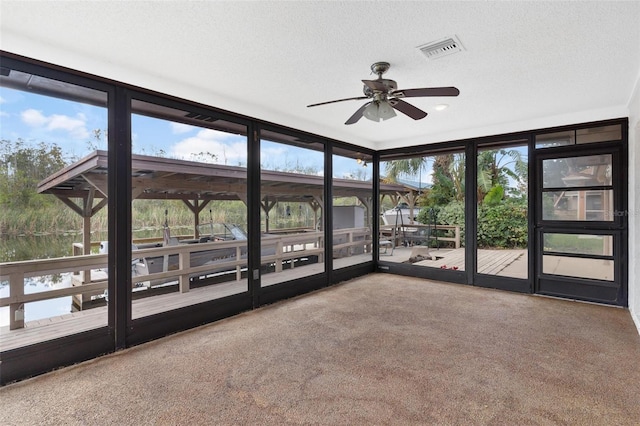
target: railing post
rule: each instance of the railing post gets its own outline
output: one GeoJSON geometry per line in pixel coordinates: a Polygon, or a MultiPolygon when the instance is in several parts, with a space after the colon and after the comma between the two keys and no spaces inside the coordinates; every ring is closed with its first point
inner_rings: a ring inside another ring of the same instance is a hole
{"type": "MultiPolygon", "coordinates": [[[[83,243],[73,243],[72,248],[73,256],[83,255],[82,254],[82,249],[83,251],[82,244],[83,243]]],[[[79,271],[75,271],[74,270],[73,275],[80,275],[80,273],[79,271]]]]}
{"type": "Polygon", "coordinates": [[[179,268],[182,273],[179,277],[179,287],[181,293],[185,293],[189,291],[189,280],[190,258],[190,252],[179,252],[179,268]]]}
{"type": "Polygon", "coordinates": [[[275,272],[282,272],[283,267],[282,263],[283,251],[283,244],[281,238],[277,241],[276,246],[276,255],[275,272]]]}
{"type": "MultiPolygon", "coordinates": [[[[240,281],[241,279],[241,266],[239,263],[236,267],[236,281],[240,281]]],[[[241,259],[241,248],[239,244],[237,247],[236,245],[236,260],[239,262],[241,259]]]]}
{"type": "Polygon", "coordinates": [[[457,226],[455,228],[455,247],[456,249],[460,248],[461,243],[460,242],[460,228],[461,227],[457,226]]]}
{"type": "Polygon", "coordinates": [[[347,248],[347,257],[348,257],[352,256],[353,252],[354,233],[353,231],[349,231],[348,234],[348,242],[349,244],[347,248]]]}
{"type": "MultiPolygon", "coordinates": [[[[24,303],[20,302],[10,304],[9,309],[10,318],[9,319],[9,326],[10,330],[24,328],[24,303]]],[[[10,274],[10,297],[20,299],[22,299],[24,295],[24,274],[21,272],[15,272],[10,274]]]]}
{"type": "MultiPolygon", "coordinates": [[[[323,236],[318,236],[317,239],[317,243],[316,248],[323,248],[324,246],[323,240],[323,236]]],[[[319,263],[324,263],[324,253],[322,252],[318,254],[319,263]]]]}

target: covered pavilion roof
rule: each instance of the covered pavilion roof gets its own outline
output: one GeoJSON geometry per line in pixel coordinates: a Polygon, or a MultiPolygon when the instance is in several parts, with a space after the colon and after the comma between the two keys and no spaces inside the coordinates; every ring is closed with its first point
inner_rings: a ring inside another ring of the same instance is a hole
{"type": "MultiPolygon", "coordinates": [[[[215,200],[242,200],[246,193],[247,171],[245,167],[222,165],[143,155],[132,155],[132,190],[134,199],[161,199],[210,201],[215,200]]],[[[37,189],[39,193],[53,194],[64,201],[73,198],[88,198],[101,199],[105,205],[108,194],[107,183],[107,173],[108,159],[107,151],[97,150],[78,161],[51,175],[39,183],[37,189]]],[[[262,170],[261,175],[261,193],[264,200],[266,196],[271,200],[294,202],[309,202],[323,196],[324,176],[309,175],[287,172],[262,170]]],[[[370,181],[365,181],[346,179],[333,179],[333,196],[342,196],[371,197],[372,186],[370,181]]],[[[381,195],[397,196],[412,191],[406,185],[380,183],[381,195]]]]}

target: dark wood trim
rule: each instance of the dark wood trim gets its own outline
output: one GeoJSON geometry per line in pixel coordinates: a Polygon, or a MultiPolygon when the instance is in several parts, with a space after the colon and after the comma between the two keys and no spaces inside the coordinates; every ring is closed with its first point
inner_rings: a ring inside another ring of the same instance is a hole
{"type": "Polygon", "coordinates": [[[381,205],[380,198],[380,155],[376,152],[373,156],[372,165],[373,169],[372,176],[373,189],[372,200],[372,218],[373,260],[376,265],[380,259],[380,214],[381,210],[380,205],[381,205]]]}
{"type": "Polygon", "coordinates": [[[333,177],[333,145],[330,141],[329,143],[324,144],[324,178],[323,197],[324,205],[322,208],[323,214],[322,214],[324,237],[324,251],[325,271],[327,275],[327,281],[323,284],[327,286],[332,282],[333,270],[333,198],[334,194],[333,187],[335,179],[333,177]]]}
{"type": "Polygon", "coordinates": [[[326,271],[325,273],[309,276],[299,280],[290,281],[264,287],[262,287],[261,300],[260,298],[261,306],[271,304],[281,300],[287,299],[293,297],[326,287],[327,279],[326,271]]]}
{"type": "Polygon", "coordinates": [[[250,124],[247,145],[248,152],[247,161],[247,180],[248,184],[246,189],[248,224],[247,222],[248,244],[248,265],[249,289],[253,308],[260,306],[261,286],[261,264],[260,260],[261,254],[261,225],[260,221],[261,215],[261,193],[260,146],[261,142],[260,135],[260,130],[258,126],[250,124]]]}
{"type": "Polygon", "coordinates": [[[54,369],[82,362],[114,351],[114,338],[111,327],[104,327],[24,347],[3,352],[0,355],[0,386],[19,380],[45,373],[54,369]]]}
{"type": "Polygon", "coordinates": [[[468,284],[466,271],[461,271],[445,270],[438,268],[417,266],[408,264],[384,261],[381,260],[378,264],[376,268],[378,272],[394,274],[427,279],[448,282],[458,284],[468,284]]]}
{"type": "Polygon", "coordinates": [[[128,338],[128,346],[133,346],[178,332],[216,321],[253,309],[251,297],[246,292],[205,302],[133,320],[128,338]]]}
{"type": "Polygon", "coordinates": [[[131,207],[132,198],[131,187],[131,127],[130,98],[127,90],[117,86],[113,108],[109,115],[114,117],[109,132],[108,146],[109,150],[108,179],[108,190],[110,195],[108,206],[108,238],[109,242],[108,265],[109,271],[108,284],[111,303],[109,309],[115,309],[114,325],[116,350],[127,347],[127,342],[129,327],[131,321],[132,281],[130,268],[116,267],[120,265],[131,265],[132,218],[131,207]]]}
{"type": "Polygon", "coordinates": [[[475,284],[475,277],[477,269],[477,203],[477,145],[471,143],[466,146],[465,155],[465,247],[465,263],[466,283],[471,285],[475,284]]]}

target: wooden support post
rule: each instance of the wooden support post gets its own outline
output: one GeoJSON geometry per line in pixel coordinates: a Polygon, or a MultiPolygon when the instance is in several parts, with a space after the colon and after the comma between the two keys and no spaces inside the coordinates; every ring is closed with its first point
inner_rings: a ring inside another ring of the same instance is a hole
{"type": "Polygon", "coordinates": [[[180,252],[179,255],[179,268],[182,273],[179,277],[179,288],[181,293],[189,292],[190,286],[189,279],[190,259],[190,252],[180,252]]]}
{"type": "Polygon", "coordinates": [[[210,200],[206,200],[202,202],[198,199],[196,199],[191,202],[187,200],[182,200],[183,202],[189,209],[194,215],[194,238],[199,238],[200,235],[199,230],[199,216],[202,211],[209,204],[210,200]]]}
{"type": "MultiPolygon", "coordinates": [[[[83,254],[87,255],[91,254],[91,216],[83,216],[83,254]]],[[[92,278],[91,277],[91,271],[92,270],[88,269],[84,271],[83,283],[90,283],[92,278]]]]}
{"type": "Polygon", "coordinates": [[[194,205],[195,209],[194,216],[194,238],[198,239],[200,238],[199,227],[200,222],[199,221],[199,215],[201,210],[199,207],[199,202],[198,200],[194,200],[194,205]]]}
{"type": "MultiPolygon", "coordinates": [[[[316,248],[320,248],[324,247],[322,237],[319,236],[317,239],[316,246],[316,248]]],[[[318,254],[318,259],[319,263],[323,263],[324,261],[324,253],[322,252],[318,254]]]]}
{"type": "MultiPolygon", "coordinates": [[[[239,263],[236,267],[236,281],[240,281],[241,279],[241,266],[239,263]]],[[[242,247],[238,246],[236,248],[236,260],[238,260],[238,262],[241,258],[241,248],[242,247]]]]}
{"type": "Polygon", "coordinates": [[[276,257],[275,268],[275,272],[282,272],[283,268],[282,262],[283,252],[283,245],[281,240],[277,240],[279,241],[276,244],[276,257]]]}
{"type": "Polygon", "coordinates": [[[268,196],[266,196],[261,202],[261,206],[265,214],[265,232],[268,233],[270,228],[269,218],[269,214],[270,212],[277,203],[277,200],[272,200],[270,201],[268,196]]]}
{"type": "MultiPolygon", "coordinates": [[[[12,330],[24,328],[24,316],[25,308],[23,303],[12,303],[9,307],[9,329],[12,330]]],[[[21,299],[24,294],[24,274],[20,272],[15,272],[10,275],[10,297],[21,299]]]]}

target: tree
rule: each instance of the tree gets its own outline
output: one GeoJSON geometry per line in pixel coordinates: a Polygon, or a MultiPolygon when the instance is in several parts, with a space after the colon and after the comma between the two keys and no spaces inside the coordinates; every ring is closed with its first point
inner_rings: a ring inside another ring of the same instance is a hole
{"type": "Polygon", "coordinates": [[[23,208],[36,207],[44,202],[43,197],[36,197],[37,184],[46,177],[61,169],[66,165],[61,148],[56,143],[49,145],[42,141],[37,146],[29,146],[22,138],[14,142],[7,140],[0,141],[0,205],[6,208],[13,207],[18,211],[23,208]]]}
{"type": "Polygon", "coordinates": [[[425,202],[425,205],[429,207],[445,205],[455,199],[455,187],[451,173],[451,165],[453,161],[453,156],[449,154],[436,156],[434,159],[432,175],[432,185],[428,192],[425,202]]]}
{"type": "Polygon", "coordinates": [[[414,175],[423,169],[427,163],[427,158],[423,157],[416,157],[412,158],[388,161],[385,166],[386,178],[387,182],[397,182],[401,176],[410,176],[414,175]]]}
{"type": "Polygon", "coordinates": [[[508,188],[511,180],[515,181],[519,190],[526,192],[527,164],[522,158],[521,152],[516,149],[498,149],[496,150],[485,150],[478,153],[477,161],[478,169],[477,180],[478,202],[481,203],[485,196],[495,187],[499,185],[503,188],[508,188]]]}

